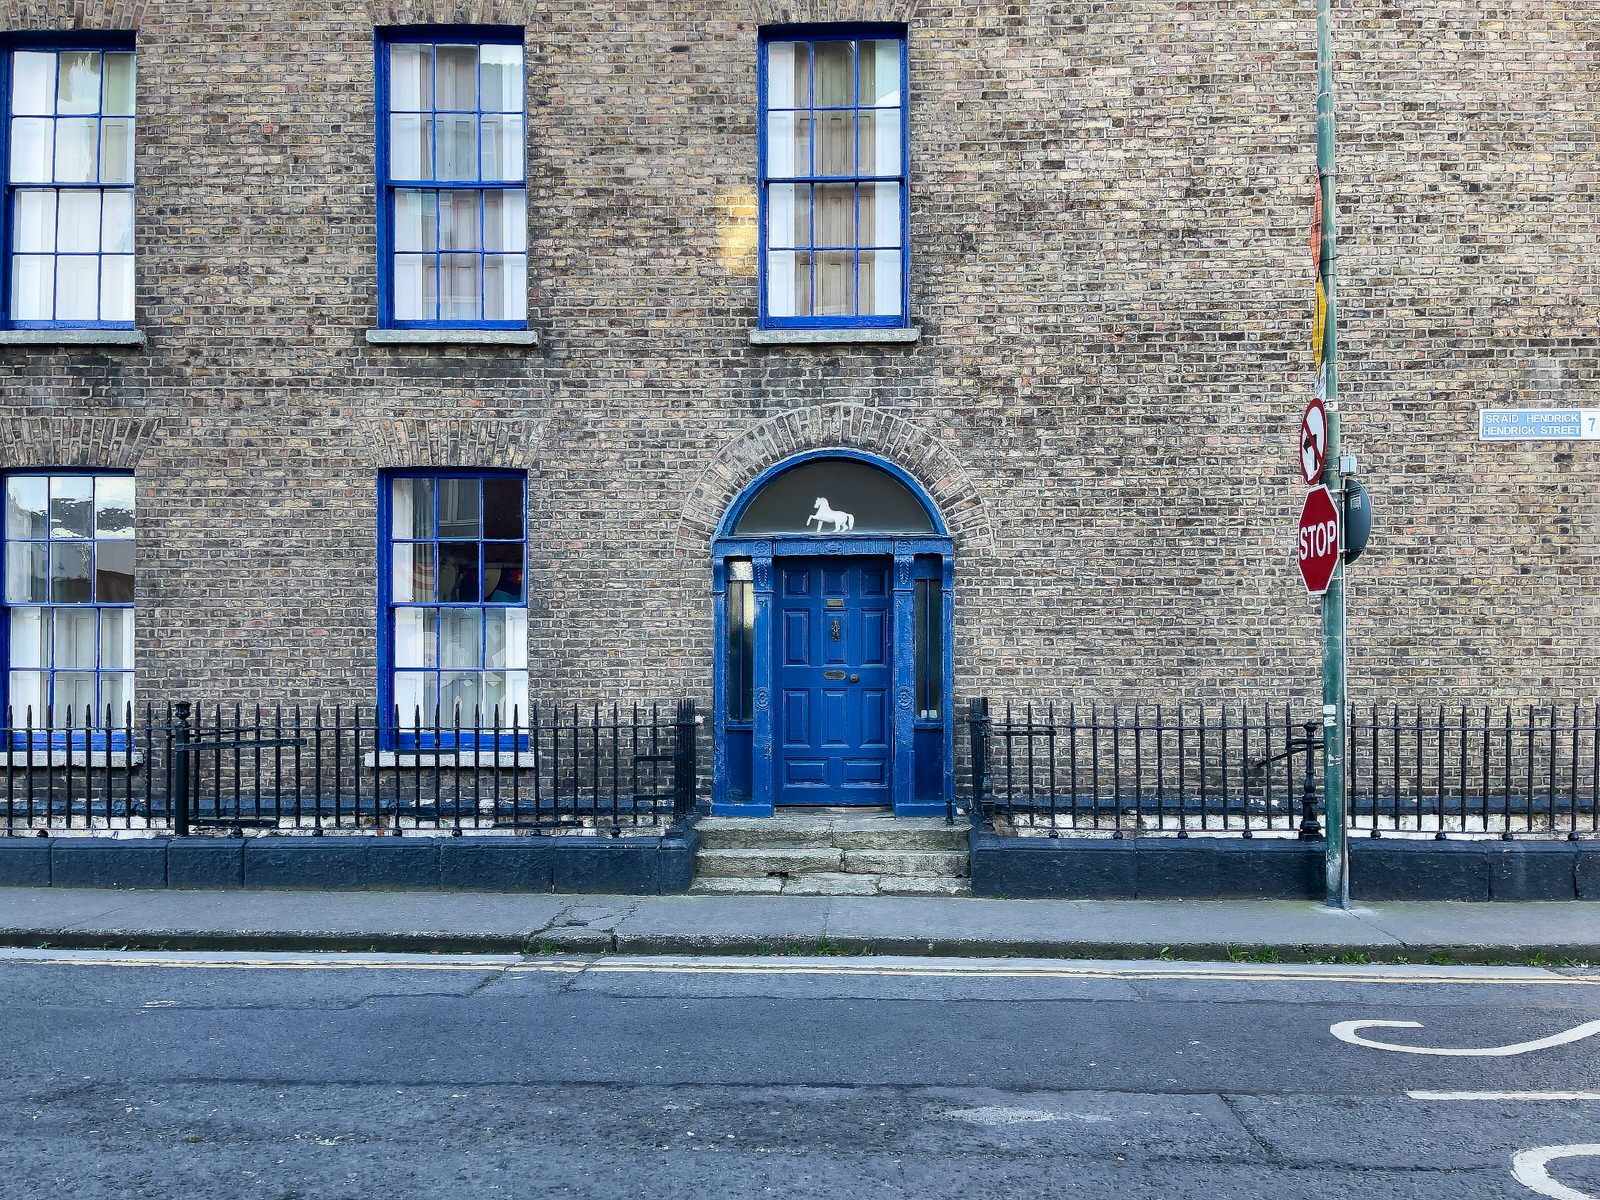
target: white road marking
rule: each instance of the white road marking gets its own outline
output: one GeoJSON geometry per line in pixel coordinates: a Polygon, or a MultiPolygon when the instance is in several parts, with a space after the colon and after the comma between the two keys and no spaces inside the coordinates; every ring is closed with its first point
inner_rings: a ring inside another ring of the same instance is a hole
{"type": "Polygon", "coordinates": [[[1498,986],[1600,986],[1600,974],[1567,975],[1540,968],[1505,968],[1350,967],[1312,964],[1294,965],[1064,962],[999,960],[920,960],[895,957],[840,959],[638,956],[558,956],[530,958],[518,955],[244,952],[145,952],[0,949],[0,965],[144,969],[441,972],[501,971],[514,974],[653,974],[723,976],[801,976],[962,979],[1259,982],[1498,986]]]}
{"type": "Polygon", "coordinates": [[[1409,1090],[1404,1094],[1410,1099],[1429,1101],[1479,1101],[1530,1102],[1553,1101],[1578,1102],[1600,1102],[1600,1091],[1443,1091],[1409,1090]]]}
{"type": "Polygon", "coordinates": [[[1457,1057],[1510,1057],[1574,1042],[1600,1034],[1600,1020],[1587,1022],[1560,1033],[1529,1041],[1500,1046],[1462,1048],[1447,1048],[1396,1044],[1364,1038],[1359,1031],[1372,1028],[1421,1029],[1423,1023],[1410,1021],[1356,1020],[1336,1023],[1330,1027],[1330,1033],[1346,1043],[1364,1047],[1409,1054],[1457,1057]]]}
{"type": "Polygon", "coordinates": [[[1512,1174],[1517,1181],[1538,1194],[1556,1200],[1597,1200],[1597,1198],[1553,1180],[1547,1170],[1548,1164],[1559,1159],[1586,1157],[1600,1157],[1600,1143],[1540,1147],[1518,1152],[1512,1158],[1512,1174]]]}

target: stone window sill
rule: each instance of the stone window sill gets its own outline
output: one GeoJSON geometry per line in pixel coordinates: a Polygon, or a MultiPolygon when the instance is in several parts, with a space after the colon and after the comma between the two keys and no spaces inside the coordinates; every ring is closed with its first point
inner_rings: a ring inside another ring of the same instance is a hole
{"type": "Polygon", "coordinates": [[[147,343],[144,331],[137,329],[15,329],[0,331],[0,346],[37,346],[41,347],[74,346],[104,346],[143,347],[147,343]]]}
{"type": "Polygon", "coordinates": [[[539,335],[531,330],[464,329],[368,329],[365,334],[366,342],[373,345],[436,346],[480,346],[509,348],[518,347],[536,348],[540,345],[539,335]]]}
{"type": "Polygon", "coordinates": [[[25,751],[0,752],[0,768],[15,770],[28,770],[31,762],[32,769],[62,768],[69,766],[96,769],[138,767],[145,762],[144,753],[136,750],[131,755],[122,751],[75,751],[55,750],[35,749],[31,755],[25,751]]]}
{"type": "Polygon", "coordinates": [[[911,344],[920,341],[920,327],[875,329],[753,329],[749,331],[749,344],[759,346],[852,345],[888,345],[911,344]]]}

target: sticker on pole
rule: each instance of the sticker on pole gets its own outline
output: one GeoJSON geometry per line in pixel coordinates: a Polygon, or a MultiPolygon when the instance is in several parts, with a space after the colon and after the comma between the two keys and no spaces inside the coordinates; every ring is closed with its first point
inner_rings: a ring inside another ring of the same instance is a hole
{"type": "Polygon", "coordinates": [[[1337,510],[1327,486],[1317,486],[1307,493],[1300,518],[1297,551],[1298,567],[1308,593],[1320,597],[1327,591],[1339,562],[1339,523],[1337,510]]]}
{"type": "Polygon", "coordinates": [[[1320,397],[1313,397],[1306,407],[1300,426],[1300,463],[1304,480],[1308,486],[1316,486],[1320,481],[1325,460],[1327,441],[1327,416],[1325,404],[1320,397]]]}
{"type": "Polygon", "coordinates": [[[1327,295],[1321,278],[1316,281],[1313,338],[1313,348],[1314,368],[1320,372],[1324,361],[1327,321],[1327,295]]]}

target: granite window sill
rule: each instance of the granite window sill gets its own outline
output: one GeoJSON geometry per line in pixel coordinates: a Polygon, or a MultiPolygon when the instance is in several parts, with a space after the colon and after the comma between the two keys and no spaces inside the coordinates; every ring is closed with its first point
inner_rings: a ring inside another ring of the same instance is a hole
{"type": "Polygon", "coordinates": [[[0,768],[11,770],[39,770],[72,766],[99,769],[109,768],[118,769],[142,766],[145,760],[144,752],[137,750],[132,752],[95,750],[86,752],[82,750],[47,749],[41,747],[29,752],[25,750],[0,751],[0,768]]]}
{"type": "Polygon", "coordinates": [[[539,761],[530,748],[518,751],[504,750],[442,750],[419,753],[408,751],[366,751],[363,756],[363,765],[370,769],[417,770],[430,771],[436,769],[452,771],[456,768],[500,767],[504,768],[533,769],[539,761]]]}
{"type": "Polygon", "coordinates": [[[537,348],[540,344],[539,334],[532,330],[469,329],[368,329],[365,334],[366,343],[374,345],[429,346],[478,346],[512,348],[537,348]]]}
{"type": "Polygon", "coordinates": [[[902,328],[832,329],[753,329],[749,331],[749,344],[759,346],[891,345],[912,344],[920,341],[920,327],[902,328]]]}
{"type": "Polygon", "coordinates": [[[142,347],[146,345],[146,336],[141,329],[24,329],[0,330],[0,346],[75,347],[106,346],[111,347],[142,347]]]}

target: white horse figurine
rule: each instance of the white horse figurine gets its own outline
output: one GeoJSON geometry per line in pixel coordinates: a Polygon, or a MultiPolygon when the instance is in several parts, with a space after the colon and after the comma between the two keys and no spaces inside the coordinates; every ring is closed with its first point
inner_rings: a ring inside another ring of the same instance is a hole
{"type": "Polygon", "coordinates": [[[818,534],[824,532],[824,524],[831,523],[832,529],[828,531],[837,534],[853,530],[856,521],[853,514],[837,511],[830,506],[826,498],[816,498],[814,512],[807,520],[807,526],[816,521],[818,534]]]}

